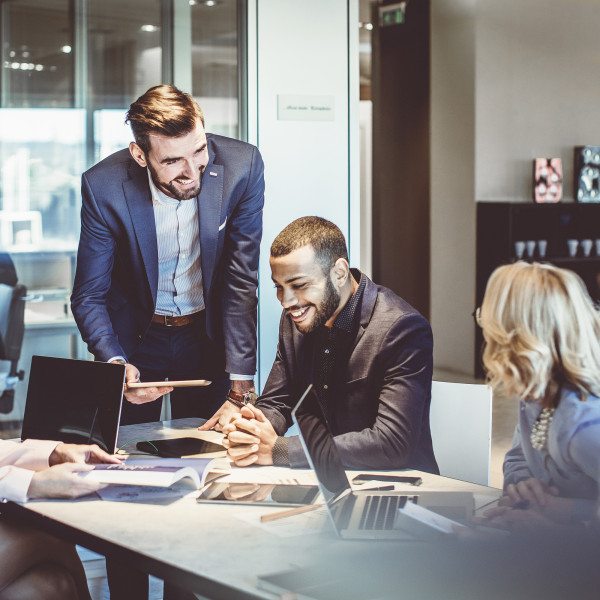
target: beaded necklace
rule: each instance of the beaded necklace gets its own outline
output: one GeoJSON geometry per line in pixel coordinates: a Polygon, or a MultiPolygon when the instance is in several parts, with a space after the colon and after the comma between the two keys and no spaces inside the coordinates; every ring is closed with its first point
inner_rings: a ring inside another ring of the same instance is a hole
{"type": "Polygon", "coordinates": [[[542,450],[546,447],[549,427],[554,415],[556,408],[543,408],[533,426],[530,437],[533,448],[538,450],[542,450]]]}
{"type": "Polygon", "coordinates": [[[531,443],[533,448],[541,451],[545,449],[547,445],[549,427],[552,421],[559,402],[562,389],[562,384],[559,384],[553,402],[554,407],[552,408],[544,407],[540,412],[532,428],[530,436],[531,443]]]}

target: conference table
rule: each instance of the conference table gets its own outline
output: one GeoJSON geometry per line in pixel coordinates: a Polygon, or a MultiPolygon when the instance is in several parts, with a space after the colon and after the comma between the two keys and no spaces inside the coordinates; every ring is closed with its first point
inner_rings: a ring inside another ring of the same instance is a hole
{"type": "MultiPolygon", "coordinates": [[[[423,542],[344,541],[336,536],[323,509],[269,522],[261,522],[260,515],[284,510],[280,507],[226,505],[196,502],[197,490],[184,490],[180,495],[160,497],[136,497],[129,501],[102,500],[97,494],[74,500],[31,501],[25,504],[8,503],[1,511],[10,517],[130,565],[187,590],[215,599],[251,598],[272,599],[279,596],[265,588],[263,577],[321,563],[333,558],[347,565],[358,556],[374,556],[383,549],[385,556],[398,553],[414,556],[424,551],[423,542]]],[[[198,419],[180,419],[155,423],[125,426],[120,429],[118,445],[126,444],[125,450],[135,448],[135,440],[193,436],[217,442],[222,435],[214,431],[198,432],[198,419]]],[[[411,492],[430,489],[474,492],[476,508],[492,503],[500,495],[500,490],[419,472],[403,470],[402,474],[418,474],[424,479],[420,488],[397,483],[395,488],[411,492]]],[[[271,467],[233,468],[229,478],[235,481],[289,482],[316,483],[312,471],[271,467]]]]}

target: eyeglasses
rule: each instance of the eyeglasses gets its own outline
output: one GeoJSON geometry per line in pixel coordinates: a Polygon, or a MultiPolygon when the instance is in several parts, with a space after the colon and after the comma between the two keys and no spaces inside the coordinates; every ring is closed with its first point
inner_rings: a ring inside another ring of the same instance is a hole
{"type": "Polygon", "coordinates": [[[473,311],[472,315],[477,326],[482,327],[481,320],[481,308],[479,307],[473,311]]]}

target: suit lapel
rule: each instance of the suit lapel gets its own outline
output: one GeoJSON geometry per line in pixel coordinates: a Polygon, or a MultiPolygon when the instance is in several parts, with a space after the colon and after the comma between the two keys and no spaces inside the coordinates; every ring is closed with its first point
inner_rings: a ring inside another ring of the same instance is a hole
{"type": "Polygon", "coordinates": [[[133,160],[129,172],[131,178],[123,183],[124,194],[131,217],[136,237],[144,265],[154,304],[156,303],[156,296],[158,284],[158,252],[156,234],[156,229],[153,206],[149,187],[147,170],[139,166],[133,160]]]}
{"type": "Polygon", "coordinates": [[[214,155],[211,151],[211,147],[209,143],[210,160],[202,177],[202,188],[198,198],[198,207],[203,283],[206,298],[209,293],[214,274],[220,228],[226,225],[220,221],[223,193],[223,180],[224,166],[214,164],[214,155]]]}

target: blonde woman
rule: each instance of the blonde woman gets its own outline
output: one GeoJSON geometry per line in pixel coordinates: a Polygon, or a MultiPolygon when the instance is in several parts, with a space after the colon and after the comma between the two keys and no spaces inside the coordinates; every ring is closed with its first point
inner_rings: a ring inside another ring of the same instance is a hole
{"type": "Polygon", "coordinates": [[[600,319],[581,279],[573,272],[546,264],[518,262],[495,269],[488,282],[482,306],[477,315],[485,340],[483,359],[489,383],[498,395],[520,397],[519,418],[511,450],[505,455],[503,504],[524,508],[529,507],[560,523],[591,519],[600,476],[600,319]]]}

